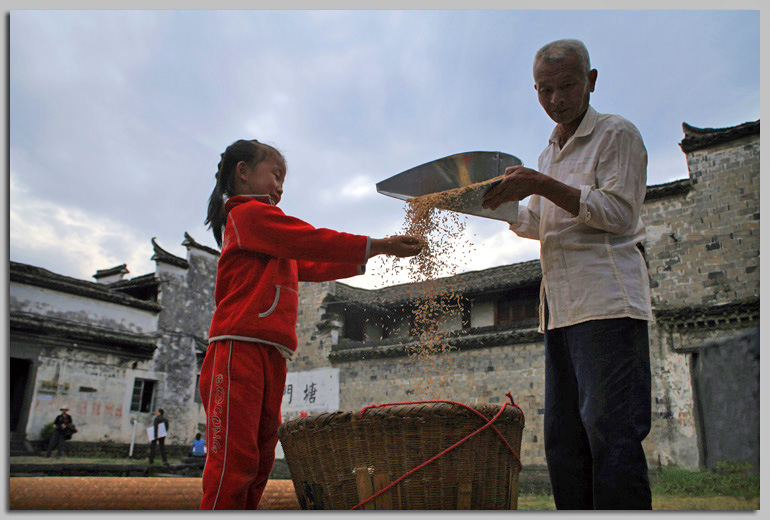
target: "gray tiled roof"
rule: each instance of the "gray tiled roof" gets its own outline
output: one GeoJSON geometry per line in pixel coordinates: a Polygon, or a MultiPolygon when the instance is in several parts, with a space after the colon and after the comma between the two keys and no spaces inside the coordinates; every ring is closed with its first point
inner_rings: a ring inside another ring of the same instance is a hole
{"type": "Polygon", "coordinates": [[[182,243],[183,246],[188,247],[192,247],[209,253],[216,256],[220,255],[219,251],[210,247],[201,244],[194,240],[189,233],[185,231],[184,236],[185,239],[182,243]]]}
{"type": "Polygon", "coordinates": [[[692,181],[688,178],[656,185],[648,186],[646,190],[646,194],[644,202],[670,197],[678,195],[683,195],[689,192],[693,187],[692,181]]]}
{"type": "Polygon", "coordinates": [[[116,274],[126,274],[129,272],[125,263],[108,269],[97,270],[93,277],[97,279],[116,274]]]}
{"type": "Polygon", "coordinates": [[[121,290],[129,288],[153,286],[158,285],[159,281],[154,272],[128,279],[117,281],[106,285],[111,289],[116,290],[121,290]]]}
{"type": "Polygon", "coordinates": [[[686,137],[679,143],[682,150],[686,153],[723,143],[731,141],[747,136],[760,134],[760,120],[752,122],[747,122],[737,126],[722,128],[697,128],[683,122],[682,127],[686,137]]]}
{"type": "Polygon", "coordinates": [[[183,268],[189,268],[189,262],[185,259],[176,256],[166,251],[157,244],[155,237],[150,240],[153,246],[154,253],[150,260],[152,260],[165,263],[183,268]]]}
{"type": "Polygon", "coordinates": [[[720,328],[726,326],[731,328],[737,326],[752,326],[759,320],[760,300],[759,296],[717,304],[690,305],[686,306],[654,309],[656,321],[665,327],[686,328],[720,328]]]}
{"type": "MultiPolygon", "coordinates": [[[[449,285],[459,287],[463,294],[470,295],[511,289],[539,284],[542,277],[542,273],[539,259],[518,263],[505,265],[487,269],[468,272],[449,277],[438,279],[449,285]]],[[[420,283],[409,283],[375,289],[365,289],[354,287],[338,282],[335,286],[334,294],[330,297],[330,301],[357,303],[364,306],[377,305],[382,305],[386,306],[403,304],[413,298],[413,294],[417,289],[420,283]]]]}
{"type": "MultiPolygon", "coordinates": [[[[543,341],[543,335],[537,331],[537,319],[520,322],[470,329],[457,330],[449,333],[444,339],[453,350],[469,350],[504,345],[535,343],[543,341]]],[[[347,361],[365,359],[399,357],[408,355],[421,344],[417,336],[408,338],[392,338],[376,341],[356,341],[344,340],[333,346],[329,358],[334,361],[347,361]]]]}
{"type": "Polygon", "coordinates": [[[26,313],[10,313],[10,327],[16,332],[42,333],[53,338],[58,338],[65,341],[78,342],[81,347],[120,352],[133,357],[143,359],[151,359],[157,347],[157,339],[151,334],[140,334],[97,327],[91,324],[87,325],[68,321],[49,316],[42,320],[40,316],[26,313]]]}
{"type": "Polygon", "coordinates": [[[57,274],[42,268],[34,266],[10,261],[10,281],[54,290],[133,307],[158,312],[162,309],[157,303],[141,300],[114,290],[108,285],[98,283],[57,274]]]}

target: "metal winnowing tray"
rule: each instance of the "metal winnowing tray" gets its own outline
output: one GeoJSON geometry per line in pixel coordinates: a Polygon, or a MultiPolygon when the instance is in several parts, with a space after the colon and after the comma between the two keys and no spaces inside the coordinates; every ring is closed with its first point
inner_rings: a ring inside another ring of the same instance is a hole
{"type": "MultiPolygon", "coordinates": [[[[376,184],[376,188],[379,193],[404,200],[424,195],[465,187],[491,179],[504,174],[506,168],[523,164],[520,160],[514,156],[502,152],[472,151],[452,155],[417,166],[395,175],[376,184]]],[[[517,219],[518,201],[505,202],[495,210],[483,209],[481,205],[484,194],[494,183],[467,191],[460,196],[461,206],[465,209],[455,210],[462,213],[515,223],[517,219]]]]}

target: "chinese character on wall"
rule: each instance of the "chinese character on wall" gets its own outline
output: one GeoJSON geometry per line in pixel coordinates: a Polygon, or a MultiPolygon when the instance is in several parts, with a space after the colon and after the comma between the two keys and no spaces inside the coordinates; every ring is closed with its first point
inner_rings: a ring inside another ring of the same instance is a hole
{"type": "Polygon", "coordinates": [[[311,383],[305,386],[304,393],[304,401],[311,403],[315,403],[316,393],[316,387],[315,383],[311,383]]]}

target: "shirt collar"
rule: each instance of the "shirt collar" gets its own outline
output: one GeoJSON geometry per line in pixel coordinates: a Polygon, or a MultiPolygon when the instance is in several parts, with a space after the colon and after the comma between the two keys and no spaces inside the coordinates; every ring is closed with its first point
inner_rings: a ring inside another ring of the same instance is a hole
{"type": "Polygon", "coordinates": [[[272,198],[269,194],[247,194],[243,195],[235,195],[227,199],[228,201],[232,200],[236,203],[246,202],[250,200],[257,200],[257,201],[272,205],[275,205],[272,198]]]}
{"type": "MultiPolygon", "coordinates": [[[[593,132],[598,118],[598,114],[593,107],[589,104],[585,114],[579,126],[573,135],[572,138],[587,136],[593,132]]],[[[549,140],[552,143],[558,143],[559,134],[557,130],[558,126],[553,130],[549,140]]]]}

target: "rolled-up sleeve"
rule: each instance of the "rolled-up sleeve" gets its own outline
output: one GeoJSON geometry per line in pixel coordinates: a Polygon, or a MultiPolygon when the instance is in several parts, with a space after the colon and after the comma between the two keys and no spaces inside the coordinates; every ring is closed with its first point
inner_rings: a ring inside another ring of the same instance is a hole
{"type": "Polygon", "coordinates": [[[596,173],[596,184],[579,186],[580,192],[580,207],[577,220],[591,227],[614,233],[621,234],[632,232],[637,226],[646,191],[647,153],[640,135],[634,126],[618,129],[611,135],[598,163],[596,173]]]}

